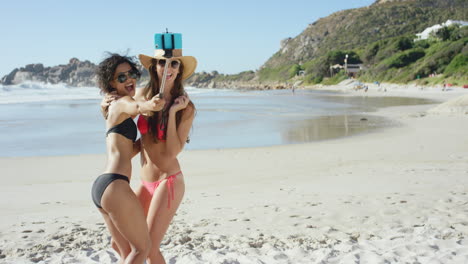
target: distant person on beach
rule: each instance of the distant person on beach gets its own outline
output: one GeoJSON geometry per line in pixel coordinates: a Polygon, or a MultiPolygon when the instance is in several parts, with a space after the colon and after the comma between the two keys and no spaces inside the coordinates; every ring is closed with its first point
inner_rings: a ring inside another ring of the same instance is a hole
{"type": "MultiPolygon", "coordinates": [[[[112,54],[100,63],[97,70],[98,84],[102,93],[108,94],[113,93],[120,97],[111,103],[104,109],[107,131],[106,135],[107,155],[107,164],[103,174],[96,179],[92,187],[92,200],[102,215],[113,239],[113,246],[118,252],[121,258],[120,263],[143,263],[147,257],[151,246],[151,240],[146,222],[144,211],[137,197],[129,185],[132,168],[131,160],[139,151],[140,147],[139,140],[135,143],[137,136],[137,128],[132,118],[143,112],[144,107],[139,106],[133,98],[136,90],[136,81],[140,77],[140,73],[135,64],[130,58],[116,54],[112,54]]],[[[147,113],[162,109],[163,103],[152,108],[148,108],[147,113]]]]}

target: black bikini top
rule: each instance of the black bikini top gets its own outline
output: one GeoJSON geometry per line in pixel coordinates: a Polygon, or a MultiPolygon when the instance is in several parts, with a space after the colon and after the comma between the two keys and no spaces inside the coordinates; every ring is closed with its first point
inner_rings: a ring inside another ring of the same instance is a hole
{"type": "Polygon", "coordinates": [[[110,133],[118,133],[135,142],[137,137],[137,128],[132,118],[128,118],[121,123],[117,125],[112,127],[107,131],[106,136],[110,133]]]}

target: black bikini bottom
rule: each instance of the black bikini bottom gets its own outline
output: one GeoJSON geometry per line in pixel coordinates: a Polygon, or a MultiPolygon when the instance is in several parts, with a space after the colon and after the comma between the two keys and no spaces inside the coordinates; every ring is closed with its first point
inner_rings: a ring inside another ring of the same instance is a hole
{"type": "Polygon", "coordinates": [[[102,208],[101,205],[101,201],[103,194],[105,190],[108,186],[111,183],[116,180],[124,180],[128,182],[130,182],[129,181],[128,177],[120,174],[112,173],[107,173],[100,175],[95,181],[92,187],[92,199],[94,203],[98,208],[102,208]]]}

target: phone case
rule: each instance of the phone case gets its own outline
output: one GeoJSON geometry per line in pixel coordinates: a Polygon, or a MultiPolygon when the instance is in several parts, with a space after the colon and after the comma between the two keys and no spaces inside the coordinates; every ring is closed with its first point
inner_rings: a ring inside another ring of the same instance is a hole
{"type": "Polygon", "coordinates": [[[156,34],[155,35],[155,49],[162,49],[166,50],[171,49],[182,49],[182,34],[180,33],[158,33],[156,34]]]}

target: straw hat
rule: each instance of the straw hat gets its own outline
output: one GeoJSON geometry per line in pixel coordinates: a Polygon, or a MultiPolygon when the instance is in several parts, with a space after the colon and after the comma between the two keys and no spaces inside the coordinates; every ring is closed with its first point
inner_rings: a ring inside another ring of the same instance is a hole
{"type": "Polygon", "coordinates": [[[166,51],[162,49],[155,49],[155,56],[148,56],[143,54],[139,54],[139,58],[142,65],[147,69],[150,67],[152,59],[176,59],[180,61],[183,65],[183,73],[182,80],[189,78],[194,72],[197,65],[197,60],[192,56],[182,56],[182,49],[172,49],[172,57],[169,53],[166,55],[166,51]]]}

